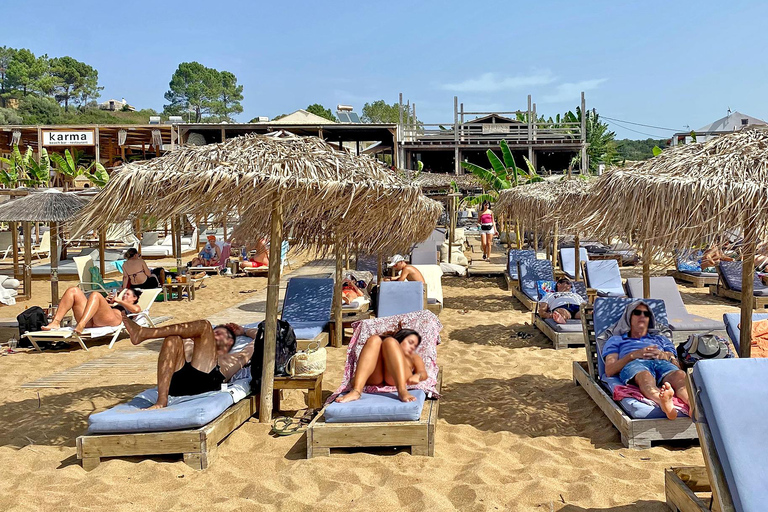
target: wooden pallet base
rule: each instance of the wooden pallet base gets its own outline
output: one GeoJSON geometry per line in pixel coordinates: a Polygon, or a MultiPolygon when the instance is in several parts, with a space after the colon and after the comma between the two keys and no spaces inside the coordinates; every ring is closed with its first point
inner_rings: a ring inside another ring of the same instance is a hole
{"type": "Polygon", "coordinates": [[[711,508],[711,488],[707,471],[705,467],[680,467],[678,468],[670,468],[665,470],[665,489],[666,503],[673,512],[710,512],[711,508]]]}
{"type": "Polygon", "coordinates": [[[532,313],[532,323],[552,341],[555,349],[563,349],[576,346],[584,346],[585,344],[583,332],[581,330],[577,332],[556,332],[545,320],[535,313],[532,313]]]}
{"type": "MultiPolygon", "coordinates": [[[[411,455],[434,456],[435,435],[436,425],[439,409],[439,400],[425,400],[420,419],[415,421],[358,423],[326,423],[323,409],[313,420],[307,430],[307,458],[330,455],[332,449],[351,448],[409,447],[411,455]]],[[[438,377],[438,391],[441,386],[441,373],[438,377]]]]}
{"type": "MultiPolygon", "coordinates": [[[[742,295],[740,291],[731,290],[719,285],[709,285],[710,294],[714,296],[735,300],[740,302],[742,299],[742,295]]],[[[752,303],[752,309],[763,309],[768,307],[768,297],[763,296],[759,297],[755,296],[752,303]]]]}
{"type": "Polygon", "coordinates": [[[702,288],[711,285],[717,285],[718,280],[718,276],[698,276],[675,270],[669,270],[666,275],[673,277],[676,281],[680,281],[691,284],[693,287],[702,288]]]}
{"type": "Polygon", "coordinates": [[[507,290],[512,291],[516,288],[519,288],[519,282],[517,279],[513,279],[506,271],[504,275],[507,286],[507,290]]]}
{"type": "Polygon", "coordinates": [[[202,470],[207,468],[215,457],[218,445],[257,411],[259,397],[249,396],[228,409],[217,418],[205,426],[195,429],[177,431],[145,433],[89,435],[79,436],[76,441],[77,456],[85,470],[89,471],[97,467],[104,457],[150,456],[157,455],[182,454],[184,462],[192,468],[202,470]]]}
{"type": "Polygon", "coordinates": [[[535,309],[536,303],[531,299],[518,287],[512,287],[512,295],[522,303],[528,310],[532,311],[535,309]]]}
{"type": "Polygon", "coordinates": [[[434,313],[434,314],[439,316],[442,311],[443,307],[442,303],[436,302],[438,303],[428,303],[426,307],[426,309],[434,313]]]}
{"type": "Polygon", "coordinates": [[[627,448],[642,449],[650,448],[652,443],[659,441],[678,440],[678,439],[693,440],[698,438],[696,428],[690,418],[682,416],[674,420],[662,419],[632,419],[624,411],[601,386],[590,377],[586,362],[573,362],[573,376],[574,384],[582,386],[592,399],[620,432],[622,444],[627,448]]]}

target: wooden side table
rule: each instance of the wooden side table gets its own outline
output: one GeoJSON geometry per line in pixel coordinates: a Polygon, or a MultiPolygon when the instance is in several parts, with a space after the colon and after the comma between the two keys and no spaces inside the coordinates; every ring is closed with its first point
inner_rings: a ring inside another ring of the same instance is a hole
{"type": "Polygon", "coordinates": [[[183,300],[183,292],[186,291],[188,301],[194,300],[194,288],[195,280],[190,280],[184,283],[179,282],[165,283],[162,285],[164,295],[167,301],[173,300],[172,298],[174,291],[178,294],[176,300],[180,301],[183,300]]]}
{"type": "Polygon", "coordinates": [[[308,404],[309,408],[321,409],[323,403],[322,398],[322,388],[323,374],[315,376],[277,377],[274,378],[273,410],[280,410],[280,390],[287,389],[302,389],[308,391],[308,404]]]}

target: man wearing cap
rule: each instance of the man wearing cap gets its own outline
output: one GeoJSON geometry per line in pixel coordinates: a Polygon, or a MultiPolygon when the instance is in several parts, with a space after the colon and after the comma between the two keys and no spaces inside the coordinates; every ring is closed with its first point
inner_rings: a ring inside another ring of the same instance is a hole
{"type": "Polygon", "coordinates": [[[400,254],[393,256],[387,267],[399,272],[399,277],[387,280],[402,281],[418,281],[426,284],[424,277],[418,269],[413,266],[406,263],[404,257],[400,254]]]}
{"type": "Polygon", "coordinates": [[[218,266],[221,258],[221,249],[216,242],[216,235],[211,234],[207,236],[207,242],[205,246],[198,256],[191,263],[191,267],[202,266],[207,267],[214,266],[218,266]]]}

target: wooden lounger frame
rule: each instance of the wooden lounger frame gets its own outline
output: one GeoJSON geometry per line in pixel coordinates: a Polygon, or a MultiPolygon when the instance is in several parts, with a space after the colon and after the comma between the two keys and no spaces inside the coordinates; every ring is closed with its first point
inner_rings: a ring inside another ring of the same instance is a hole
{"type": "MultiPolygon", "coordinates": [[[[330,456],[331,449],[344,448],[410,447],[411,455],[434,456],[436,423],[439,411],[439,399],[426,399],[420,419],[416,421],[355,423],[326,423],[324,407],[307,428],[307,459],[319,456],[330,456]]],[[[437,390],[441,389],[442,369],[437,378],[437,390]]]]}
{"type": "Polygon", "coordinates": [[[687,390],[691,399],[691,414],[695,419],[695,423],[701,445],[706,467],[671,468],[665,471],[665,491],[667,503],[673,511],[687,512],[692,511],[709,511],[710,509],[700,497],[696,496],[695,492],[712,492],[712,510],[717,510],[723,512],[735,512],[732,496],[726,482],[724,471],[718,457],[712,435],[703,413],[700,398],[695,391],[695,385],[693,374],[689,372],[686,381],[687,390]]]}
{"type": "Polygon", "coordinates": [[[100,434],[79,436],[76,441],[77,456],[86,471],[90,471],[99,465],[102,457],[116,457],[182,454],[184,462],[192,468],[202,470],[207,468],[215,457],[218,445],[236,429],[250,418],[258,410],[258,399],[254,396],[249,396],[230,407],[217,418],[206,425],[195,429],[148,433],[100,434]]]}
{"type": "Polygon", "coordinates": [[[682,416],[674,420],[669,420],[665,418],[657,419],[634,419],[629,416],[598,381],[597,350],[593,316],[593,307],[589,305],[582,305],[581,313],[587,358],[586,362],[573,361],[573,376],[574,384],[581,386],[620,432],[622,444],[628,448],[641,449],[650,448],[653,442],[677,439],[698,439],[696,428],[690,418],[682,416]]]}
{"type": "Polygon", "coordinates": [[[690,284],[697,288],[701,288],[712,285],[717,285],[718,280],[718,276],[698,276],[677,270],[668,270],[667,275],[672,277],[677,281],[682,281],[690,284]]]}
{"type": "Polygon", "coordinates": [[[584,336],[582,332],[560,332],[556,331],[540,316],[536,312],[532,312],[532,324],[536,327],[552,341],[555,349],[561,349],[568,348],[572,346],[584,346],[584,336]]]}
{"type": "MultiPolygon", "coordinates": [[[[727,283],[723,277],[722,272],[719,265],[717,265],[718,280],[715,285],[709,285],[710,294],[718,297],[732,299],[740,302],[742,299],[742,292],[733,290],[728,287],[727,283]]],[[[768,296],[753,296],[752,309],[762,309],[768,306],[768,296]]]]}
{"type": "Polygon", "coordinates": [[[518,286],[512,288],[512,295],[517,299],[527,308],[532,311],[536,308],[536,301],[528,297],[519,286],[519,280],[518,282],[518,286]]]}

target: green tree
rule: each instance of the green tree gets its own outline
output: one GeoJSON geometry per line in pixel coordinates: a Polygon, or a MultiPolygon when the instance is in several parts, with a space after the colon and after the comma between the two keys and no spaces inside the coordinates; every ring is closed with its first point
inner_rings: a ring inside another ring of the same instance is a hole
{"type": "Polygon", "coordinates": [[[40,152],[39,162],[34,159],[32,153],[32,148],[28,147],[23,161],[26,177],[26,185],[30,187],[46,186],[50,179],[50,169],[51,171],[50,159],[46,149],[42,148],[40,152]]]}
{"type": "Polygon", "coordinates": [[[50,154],[50,158],[57,166],[57,172],[61,175],[65,190],[69,189],[69,184],[73,184],[75,178],[84,174],[93,184],[102,187],[108,182],[109,178],[107,171],[101,163],[95,161],[87,166],[84,165],[83,160],[84,153],[82,151],[75,149],[73,155],[69,150],[65,150],[64,156],[57,153],[50,154]]]}
{"type": "Polygon", "coordinates": [[[215,98],[212,102],[211,109],[212,113],[217,116],[222,120],[233,121],[232,114],[237,114],[242,113],[243,108],[240,102],[243,100],[243,86],[237,84],[237,78],[233,73],[226,71],[220,71],[213,70],[218,76],[218,81],[219,87],[215,98]]]}
{"type": "Polygon", "coordinates": [[[488,189],[487,193],[469,198],[468,204],[477,204],[485,200],[495,202],[498,198],[500,191],[528,183],[543,181],[529,160],[524,157],[528,169],[526,171],[517,167],[507,141],[501,140],[500,145],[502,156],[501,160],[490,148],[486,153],[492,168],[487,169],[468,162],[461,162],[462,167],[478,177],[488,189]]]}
{"type": "Polygon", "coordinates": [[[9,158],[0,158],[0,163],[5,164],[6,168],[0,168],[0,182],[7,187],[15,188],[18,184],[19,181],[25,179],[24,166],[24,158],[21,154],[18,145],[14,145],[9,158]]]}
{"type": "Polygon", "coordinates": [[[624,139],[616,141],[617,154],[622,160],[635,161],[644,160],[653,157],[653,148],[666,146],[667,139],[653,139],[649,138],[644,140],[638,140],[624,139]]]}
{"type": "MultiPolygon", "coordinates": [[[[362,109],[362,121],[368,123],[398,123],[400,119],[399,103],[395,103],[391,105],[387,104],[384,100],[378,100],[371,103],[365,103],[362,109]]],[[[418,120],[414,120],[413,115],[403,105],[403,122],[409,124],[418,123],[418,120]]]]}
{"type": "Polygon", "coordinates": [[[95,98],[99,96],[98,73],[94,68],[69,56],[50,59],[50,73],[55,80],[54,91],[56,100],[64,103],[65,112],[69,111],[70,100],[75,102],[79,99],[83,104],[87,102],[88,97],[95,98]]]}
{"type": "Polygon", "coordinates": [[[189,107],[195,111],[195,122],[201,122],[203,114],[212,114],[212,108],[219,97],[221,86],[220,74],[214,69],[208,68],[197,62],[185,62],[180,64],[172,76],[168,90],[163,97],[170,103],[164,107],[167,114],[179,114],[189,107]]]}
{"type": "Polygon", "coordinates": [[[2,46],[0,49],[0,101],[2,101],[1,106],[5,106],[5,95],[10,89],[7,83],[7,70],[17,50],[13,48],[2,46]]]}
{"type": "MultiPolygon", "coordinates": [[[[607,124],[600,121],[598,112],[594,111],[587,111],[586,126],[586,141],[588,145],[587,152],[589,159],[589,174],[597,174],[598,165],[602,162],[608,165],[616,163],[619,159],[616,147],[615,136],[615,132],[609,130],[607,124]]],[[[579,107],[577,110],[577,119],[581,121],[581,111],[579,107]]]]}
{"type": "Polygon", "coordinates": [[[18,49],[8,65],[6,74],[9,87],[13,88],[20,89],[25,96],[31,92],[39,90],[39,82],[47,75],[49,68],[48,58],[47,55],[36,57],[29,49],[18,49]]]}
{"type": "Polygon", "coordinates": [[[316,115],[332,121],[337,121],[336,117],[331,110],[324,107],[320,104],[316,103],[308,106],[306,109],[309,112],[316,115]]]}
{"type": "Polygon", "coordinates": [[[22,117],[13,109],[0,107],[0,125],[8,125],[21,124],[23,121],[22,117]]]}
{"type": "Polygon", "coordinates": [[[51,98],[47,97],[41,97],[30,95],[22,100],[19,105],[18,114],[22,117],[25,124],[57,124],[60,120],[62,109],[58,102],[51,98]]]}

